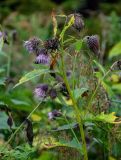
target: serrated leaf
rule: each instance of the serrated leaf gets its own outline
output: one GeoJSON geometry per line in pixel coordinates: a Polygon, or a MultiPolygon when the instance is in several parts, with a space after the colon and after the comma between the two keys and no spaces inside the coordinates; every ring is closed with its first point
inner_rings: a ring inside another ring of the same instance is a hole
{"type": "Polygon", "coordinates": [[[97,115],[94,119],[94,120],[99,121],[110,123],[116,122],[114,121],[118,118],[115,116],[115,112],[113,112],[109,114],[104,114],[104,112],[100,113],[102,114],[97,115]]]}
{"type": "Polygon", "coordinates": [[[109,59],[113,58],[113,57],[121,55],[121,40],[120,42],[113,46],[114,47],[110,50],[109,55],[109,59]]]}
{"type": "Polygon", "coordinates": [[[32,71],[23,76],[19,81],[19,83],[17,83],[14,87],[14,88],[32,79],[38,76],[42,75],[46,73],[49,73],[51,71],[47,69],[36,69],[32,71]]]}

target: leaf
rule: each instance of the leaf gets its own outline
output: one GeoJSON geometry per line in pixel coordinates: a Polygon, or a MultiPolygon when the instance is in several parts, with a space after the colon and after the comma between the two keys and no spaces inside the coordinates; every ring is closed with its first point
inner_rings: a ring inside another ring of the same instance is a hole
{"type": "Polygon", "coordinates": [[[116,122],[114,121],[118,118],[115,116],[115,112],[113,112],[109,114],[104,114],[104,112],[100,113],[102,114],[97,115],[94,119],[94,120],[99,121],[110,123],[116,122]]]}
{"type": "Polygon", "coordinates": [[[81,97],[81,95],[85,92],[89,90],[86,88],[82,88],[80,89],[75,89],[73,92],[75,99],[79,99],[77,98],[81,97]]]}
{"type": "Polygon", "coordinates": [[[105,70],[103,66],[95,60],[93,60],[93,61],[102,73],[105,75],[105,70]]]}
{"type": "Polygon", "coordinates": [[[47,69],[36,69],[32,71],[23,76],[19,81],[19,83],[17,83],[14,87],[14,88],[32,79],[43,74],[48,73],[51,71],[47,69]]]}
{"type": "Polygon", "coordinates": [[[11,99],[11,102],[16,105],[20,105],[29,106],[30,104],[24,101],[23,101],[16,99],[11,99]]]}
{"type": "Polygon", "coordinates": [[[109,59],[113,58],[113,57],[121,55],[121,40],[120,42],[113,46],[114,47],[110,50],[109,55],[109,59]]]}

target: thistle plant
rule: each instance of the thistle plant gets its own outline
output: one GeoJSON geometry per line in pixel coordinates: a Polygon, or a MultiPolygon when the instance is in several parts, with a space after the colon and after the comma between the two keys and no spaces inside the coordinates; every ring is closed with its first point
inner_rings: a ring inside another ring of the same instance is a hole
{"type": "MultiPolygon", "coordinates": [[[[102,99],[101,95],[103,94],[107,98],[107,95],[103,85],[105,79],[112,71],[116,67],[121,70],[121,65],[120,61],[116,62],[110,67],[108,71],[104,71],[102,65],[98,62],[100,57],[101,51],[99,39],[99,35],[82,36],[83,31],[84,27],[84,20],[80,14],[71,14],[67,16],[63,15],[55,15],[53,12],[52,16],[53,26],[53,36],[49,39],[45,40],[39,39],[42,37],[32,37],[28,40],[24,42],[24,46],[29,53],[35,56],[34,62],[39,68],[35,69],[27,74],[21,78],[19,82],[15,87],[34,78],[40,77],[44,75],[39,83],[35,88],[33,92],[33,95],[39,103],[30,114],[26,118],[25,122],[22,123],[11,136],[8,140],[6,144],[3,149],[8,145],[15,135],[24,125],[26,122],[26,134],[30,145],[32,146],[34,134],[32,124],[30,120],[31,115],[39,108],[40,104],[44,101],[46,103],[50,99],[53,101],[60,101],[61,105],[70,108],[71,112],[73,116],[66,111],[66,109],[62,111],[56,109],[48,113],[49,121],[53,121],[60,117],[65,120],[68,125],[68,129],[70,129],[72,134],[75,139],[77,146],[81,159],[88,160],[88,150],[89,150],[87,137],[88,133],[88,128],[92,127],[91,124],[99,126],[101,122],[108,125],[112,123],[121,123],[119,122],[115,122],[116,118],[115,114],[113,113],[106,114],[103,107],[107,100],[107,99],[102,99]],[[63,29],[59,31],[57,19],[59,18],[65,19],[63,29]],[[95,64],[102,72],[100,76],[96,76],[97,72],[95,72],[95,64]],[[69,123],[70,119],[74,124],[69,123]],[[69,31],[74,34],[68,34],[69,31]],[[74,36],[75,34],[79,36],[74,36]],[[101,104],[99,102],[101,99],[101,104]],[[68,103],[70,100],[70,104],[68,103]],[[75,30],[75,32],[72,31],[75,30]]],[[[10,127],[11,127],[10,119],[8,120],[10,127]]],[[[93,136],[93,131],[91,132],[92,136],[93,136]]]]}

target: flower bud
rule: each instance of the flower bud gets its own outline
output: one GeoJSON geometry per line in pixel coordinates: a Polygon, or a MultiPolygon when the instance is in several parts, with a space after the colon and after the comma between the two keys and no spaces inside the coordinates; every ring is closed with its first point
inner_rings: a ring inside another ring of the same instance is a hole
{"type": "Polygon", "coordinates": [[[72,25],[73,27],[74,28],[80,32],[84,27],[84,22],[81,15],[77,13],[73,14],[70,14],[67,18],[67,23],[69,21],[72,16],[74,16],[74,24],[72,25]]]}
{"type": "Polygon", "coordinates": [[[99,56],[100,52],[100,50],[99,37],[97,35],[93,35],[91,36],[86,36],[84,39],[84,40],[87,44],[87,45],[92,52],[96,55],[99,56]]]}

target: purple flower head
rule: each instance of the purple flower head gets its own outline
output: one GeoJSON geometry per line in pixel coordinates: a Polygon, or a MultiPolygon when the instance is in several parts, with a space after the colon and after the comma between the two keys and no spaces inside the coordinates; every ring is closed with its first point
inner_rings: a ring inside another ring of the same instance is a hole
{"type": "Polygon", "coordinates": [[[44,46],[47,50],[52,49],[50,50],[54,50],[58,49],[59,42],[58,38],[54,38],[52,39],[46,40],[44,44],[44,46]]]}
{"type": "Polygon", "coordinates": [[[33,53],[38,54],[39,48],[41,44],[41,40],[39,38],[35,37],[34,37],[29,40],[24,42],[24,46],[27,50],[29,53],[33,53]]]}
{"type": "Polygon", "coordinates": [[[34,93],[36,97],[42,99],[47,97],[48,87],[48,85],[46,84],[41,84],[35,88],[34,93]]]}
{"type": "Polygon", "coordinates": [[[35,63],[38,64],[42,64],[49,65],[50,63],[50,56],[47,54],[39,54],[36,58],[35,63]]]}
{"type": "Polygon", "coordinates": [[[99,39],[98,35],[94,35],[90,36],[86,36],[84,39],[84,40],[87,44],[89,48],[95,55],[99,56],[100,52],[100,48],[99,39]]]}
{"type": "Polygon", "coordinates": [[[56,118],[56,117],[60,117],[62,114],[60,111],[56,110],[53,111],[48,113],[48,116],[49,120],[52,120],[56,118]]]}

